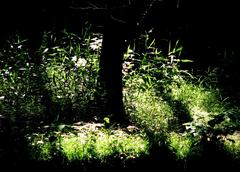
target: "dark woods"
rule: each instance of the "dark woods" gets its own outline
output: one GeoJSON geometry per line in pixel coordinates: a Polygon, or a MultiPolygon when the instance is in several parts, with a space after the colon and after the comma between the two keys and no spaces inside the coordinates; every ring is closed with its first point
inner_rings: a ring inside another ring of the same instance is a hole
{"type": "MultiPolygon", "coordinates": [[[[232,2],[179,0],[122,0],[118,1],[110,0],[60,0],[25,0],[23,1],[11,0],[0,1],[0,49],[5,46],[6,40],[17,34],[27,40],[24,44],[29,50],[30,59],[34,65],[34,72],[40,75],[36,75],[37,86],[41,96],[40,100],[43,107],[44,122],[51,124],[56,121],[56,117],[64,113],[68,116],[75,115],[72,104],[66,105],[65,109],[61,107],[61,104],[52,100],[52,92],[46,89],[46,77],[41,76],[41,70],[37,73],[41,68],[42,58],[39,49],[42,43],[44,32],[48,31],[52,31],[57,37],[61,37],[63,29],[78,34],[84,29],[86,22],[90,24],[93,32],[102,32],[103,38],[98,75],[98,81],[96,97],[96,101],[101,101],[104,95],[105,106],[101,112],[104,117],[110,117],[112,122],[128,125],[129,123],[124,110],[123,97],[122,66],[124,54],[128,45],[136,40],[147,31],[152,30],[148,33],[152,40],[156,37],[156,43],[168,58],[169,39],[173,42],[179,41],[182,45],[184,49],[181,55],[185,59],[189,59],[195,62],[185,68],[195,69],[198,73],[209,67],[216,67],[225,74],[218,77],[224,85],[224,89],[233,90],[231,93],[239,99],[238,92],[233,89],[239,90],[239,72],[238,62],[239,50],[238,45],[239,33],[237,5],[232,2]]],[[[22,132],[16,124],[10,120],[6,120],[4,115],[0,114],[0,136],[4,141],[0,143],[0,154],[3,152],[1,147],[8,149],[4,155],[0,155],[0,159],[6,161],[12,161],[10,152],[15,155],[15,149],[19,149],[24,150],[24,138],[20,138],[22,132]]],[[[186,109],[181,102],[175,101],[170,106],[178,106],[174,113],[182,115],[179,109],[186,109]]],[[[29,126],[27,119],[22,124],[20,118],[15,121],[20,123],[27,130],[29,126]]],[[[209,151],[206,151],[206,157],[204,161],[212,160],[208,155],[209,151]]],[[[0,67],[6,64],[1,64],[7,61],[6,59],[0,59],[0,67]]],[[[60,122],[73,122],[73,120],[66,121],[59,119],[60,122]]],[[[183,118],[184,122],[192,120],[183,118]]],[[[24,155],[25,151],[18,154],[24,155]]],[[[4,58],[0,52],[0,58],[4,58]]],[[[212,155],[216,155],[213,149],[212,155]]],[[[157,160],[155,165],[159,166],[157,160]]],[[[52,42],[47,42],[50,46],[52,42]]],[[[165,159],[164,155],[161,159],[165,159]]],[[[198,160],[194,163],[198,164],[198,160]]],[[[96,115],[102,115],[98,113],[96,115]]]]}
{"type": "MultiPolygon", "coordinates": [[[[235,68],[237,68],[236,60],[239,53],[236,42],[238,35],[237,17],[235,4],[231,2],[223,2],[207,1],[195,2],[188,0],[146,0],[142,1],[134,0],[127,1],[127,0],[118,1],[102,0],[81,1],[77,0],[70,1],[44,0],[28,0],[22,1],[10,0],[1,2],[0,9],[0,37],[1,45],[11,34],[18,33],[29,40],[26,43],[34,57],[32,60],[36,63],[41,63],[39,57],[35,52],[40,48],[43,32],[47,30],[52,30],[59,34],[62,30],[67,28],[69,31],[78,32],[86,21],[92,24],[95,29],[103,33],[103,45],[100,63],[100,83],[106,90],[108,102],[106,113],[112,115],[119,121],[124,120],[124,115],[122,99],[122,78],[121,74],[123,55],[126,49],[126,42],[138,37],[144,30],[154,28],[153,37],[161,37],[162,40],[181,40],[184,47],[186,56],[193,59],[197,68],[206,67],[210,65],[217,65],[225,60],[224,54],[228,54],[232,57],[229,62],[235,68]]],[[[164,47],[166,43],[159,43],[164,47]]]]}
{"type": "MultiPolygon", "coordinates": [[[[34,57],[32,60],[40,64],[40,58],[36,53],[36,52],[40,46],[43,32],[47,30],[54,30],[57,34],[61,31],[66,28],[70,30],[79,32],[80,29],[86,21],[90,22],[97,28],[103,28],[99,30],[103,33],[103,45],[100,63],[100,84],[106,89],[107,103],[106,113],[113,116],[118,121],[123,121],[124,113],[122,99],[122,67],[123,55],[126,49],[126,41],[132,39],[144,29],[144,24],[154,6],[157,5],[166,12],[172,8],[176,7],[176,1],[121,1],[117,2],[107,1],[63,1],[59,2],[55,0],[53,1],[26,1],[22,2],[16,1],[9,1],[1,6],[1,26],[1,41],[5,40],[10,35],[17,32],[29,40],[26,43],[34,57]]],[[[160,19],[166,18],[161,16],[160,19]]],[[[160,13],[164,15],[164,11],[160,13]]]]}

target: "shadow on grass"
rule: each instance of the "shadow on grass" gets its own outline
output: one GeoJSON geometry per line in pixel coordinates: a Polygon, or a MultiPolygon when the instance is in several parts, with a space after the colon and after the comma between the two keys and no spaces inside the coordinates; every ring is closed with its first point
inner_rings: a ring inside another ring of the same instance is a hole
{"type": "Polygon", "coordinates": [[[16,170],[14,169],[27,171],[38,170],[44,170],[67,171],[76,170],[88,172],[95,171],[103,171],[107,172],[114,171],[146,171],[177,171],[182,172],[205,171],[209,172],[216,171],[240,171],[240,166],[239,161],[230,156],[224,151],[222,143],[218,140],[209,140],[203,137],[201,142],[199,144],[200,154],[195,154],[191,155],[185,159],[178,160],[175,154],[170,150],[168,145],[164,144],[152,144],[148,155],[144,155],[134,159],[126,160],[118,159],[109,157],[104,163],[97,160],[87,160],[79,161],[75,160],[70,163],[64,162],[66,159],[60,155],[56,155],[51,161],[37,161],[29,158],[28,143],[27,143],[24,130],[18,128],[14,133],[9,132],[7,133],[1,132],[1,168],[3,169],[16,170]],[[68,164],[63,166],[63,162],[68,164]]]}

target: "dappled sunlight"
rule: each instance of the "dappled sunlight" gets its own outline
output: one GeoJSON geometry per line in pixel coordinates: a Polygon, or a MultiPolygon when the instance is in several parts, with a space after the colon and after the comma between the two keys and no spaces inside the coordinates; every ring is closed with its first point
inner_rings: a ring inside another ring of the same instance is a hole
{"type": "MultiPolygon", "coordinates": [[[[125,97],[125,107],[131,119],[134,123],[145,131],[154,144],[161,145],[166,144],[169,149],[178,161],[182,161],[187,164],[190,161],[203,156],[210,145],[216,145],[211,149],[220,149],[222,135],[230,133],[239,127],[239,112],[238,108],[231,105],[226,98],[222,97],[219,89],[214,85],[210,85],[211,82],[207,83],[208,79],[203,80],[193,76],[189,71],[183,71],[178,67],[178,63],[173,64],[159,54],[157,50],[155,54],[154,53],[154,48],[149,50],[152,54],[144,54],[142,58],[135,59],[137,53],[131,51],[130,55],[126,54],[125,57],[131,57],[130,64],[134,65],[138,59],[140,64],[137,69],[124,73],[126,79],[123,93],[125,97]],[[152,60],[153,53],[156,59],[149,63],[148,58],[152,60]],[[159,65],[159,59],[162,59],[160,67],[159,65]]],[[[238,152],[238,141],[228,141],[224,143],[225,149],[231,152],[238,152]]],[[[177,63],[182,60],[174,59],[177,63]]]]}
{"type": "MultiPolygon", "coordinates": [[[[191,72],[181,69],[179,64],[192,62],[181,57],[182,48],[179,41],[173,42],[169,41],[169,52],[163,53],[148,36],[144,35],[137,41],[143,41],[144,48],[138,53],[135,46],[129,45],[126,51],[122,68],[123,90],[123,98],[125,111],[129,121],[128,127],[119,125],[116,121],[112,122],[105,110],[106,96],[104,90],[99,84],[99,61],[102,45],[102,34],[85,33],[81,36],[64,32],[61,38],[54,38],[54,34],[50,32],[44,34],[42,45],[38,52],[41,59],[39,64],[35,64],[30,60],[33,58],[21,43],[20,37],[15,38],[15,43],[8,42],[5,48],[1,51],[0,62],[5,64],[0,66],[0,120],[7,119],[5,131],[11,131],[6,141],[13,139],[16,145],[20,133],[24,143],[27,142],[27,155],[31,161],[51,163],[65,167],[75,164],[82,166],[93,163],[104,165],[111,165],[115,163],[133,163],[142,158],[146,160],[152,156],[157,159],[163,155],[173,156],[174,162],[186,164],[195,158],[199,158],[207,152],[215,148],[221,150],[234,160],[240,160],[240,140],[238,131],[240,124],[239,107],[231,105],[227,98],[221,96],[221,92],[216,85],[211,85],[213,77],[218,77],[211,74],[211,79],[194,77],[191,72]],[[52,43],[47,41],[52,38],[52,43]]],[[[212,151],[213,157],[216,152],[212,151]]]]}
{"type": "MultiPolygon", "coordinates": [[[[60,126],[61,130],[50,131],[50,130],[43,134],[39,133],[29,134],[27,137],[29,144],[30,155],[36,160],[41,161],[50,160],[57,156],[61,156],[67,159],[67,163],[74,161],[79,161],[96,160],[100,162],[107,162],[108,158],[122,159],[123,160],[134,159],[144,155],[148,155],[149,144],[146,138],[143,133],[137,132],[132,132],[129,128],[115,129],[105,129],[103,124],[89,123],[81,123],[81,125],[77,124],[72,126],[66,125],[60,126]]],[[[59,128],[59,125],[54,127],[59,128]]]]}
{"type": "Polygon", "coordinates": [[[227,136],[222,138],[224,141],[224,148],[231,157],[232,158],[236,160],[240,160],[240,132],[238,131],[237,131],[232,134],[227,135],[227,136]]]}
{"type": "Polygon", "coordinates": [[[187,81],[182,83],[179,87],[172,89],[172,90],[171,94],[173,98],[184,102],[184,103],[188,105],[189,110],[192,111],[192,115],[196,114],[197,112],[204,113],[208,113],[212,115],[216,115],[223,112],[225,109],[224,102],[222,101],[220,96],[216,89],[209,89],[205,88],[199,84],[197,86],[197,82],[195,85],[187,81]]]}
{"type": "Polygon", "coordinates": [[[138,92],[134,92],[137,90],[133,91],[129,91],[128,94],[131,93],[130,97],[126,97],[126,107],[129,114],[131,119],[138,125],[140,126],[149,132],[155,133],[157,135],[155,136],[160,135],[165,133],[168,127],[168,123],[171,118],[173,118],[173,113],[171,109],[165,101],[158,97],[153,95],[154,93],[150,90],[142,92],[143,91],[138,90],[138,92]]]}
{"type": "Polygon", "coordinates": [[[171,151],[173,151],[173,152],[177,158],[178,159],[180,160],[185,159],[193,153],[192,151],[193,141],[185,135],[178,133],[172,132],[168,134],[167,142],[171,151]]]}

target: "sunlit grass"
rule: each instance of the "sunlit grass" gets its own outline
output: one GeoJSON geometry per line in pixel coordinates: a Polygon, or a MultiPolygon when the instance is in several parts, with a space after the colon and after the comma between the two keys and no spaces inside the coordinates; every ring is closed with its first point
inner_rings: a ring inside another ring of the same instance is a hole
{"type": "MultiPolygon", "coordinates": [[[[83,162],[94,160],[104,163],[110,158],[113,160],[116,159],[120,159],[123,161],[130,159],[134,159],[144,155],[148,154],[149,145],[148,141],[144,135],[140,133],[128,133],[120,129],[98,129],[84,128],[84,125],[81,130],[64,133],[58,133],[56,139],[51,143],[51,136],[41,134],[37,134],[28,136],[29,141],[30,153],[34,159],[42,161],[50,160],[56,156],[61,156],[65,159],[66,163],[69,163],[79,161],[85,161],[83,162]],[[58,151],[61,154],[57,154],[58,151]],[[56,151],[55,153],[52,151],[56,151]]],[[[88,124],[85,126],[94,125],[94,124],[88,124]]]]}
{"type": "Polygon", "coordinates": [[[129,95],[129,97],[126,97],[126,107],[129,113],[131,120],[133,121],[139,126],[148,132],[154,134],[154,137],[162,137],[166,131],[167,131],[168,127],[169,120],[173,118],[173,113],[170,106],[160,97],[157,97],[152,90],[148,90],[144,91],[136,90],[128,91],[130,90],[125,90],[125,96],[129,95]]]}
{"type": "Polygon", "coordinates": [[[72,135],[63,137],[61,142],[61,146],[63,153],[67,158],[70,162],[75,160],[79,160],[79,161],[83,160],[87,160],[91,159],[94,155],[93,153],[92,140],[88,140],[90,139],[85,135],[81,134],[79,134],[79,136],[72,135]]]}
{"type": "MultiPolygon", "coordinates": [[[[139,87],[145,84],[143,80],[139,79],[134,79],[125,91],[126,100],[127,107],[131,118],[135,123],[148,132],[154,135],[156,139],[167,143],[171,151],[175,154],[178,159],[185,159],[193,154],[193,150],[197,150],[203,134],[211,134],[207,132],[212,132],[218,125],[214,128],[210,129],[209,122],[211,120],[218,116],[228,112],[229,110],[229,104],[223,100],[218,90],[207,88],[199,83],[192,84],[192,82],[183,80],[177,84],[171,84],[171,86],[166,85],[167,94],[157,95],[153,88],[144,90],[139,87]],[[175,113],[180,112],[183,116],[189,114],[190,116],[190,120],[183,123],[178,123],[179,118],[175,113]],[[180,102],[187,109],[179,109],[180,107],[174,102],[180,102]],[[182,125],[184,130],[175,129],[177,125],[182,125]],[[193,142],[198,144],[193,145],[193,142]]],[[[226,123],[223,118],[223,123],[226,123]]],[[[229,120],[226,116],[226,120],[229,120]]]]}
{"type": "Polygon", "coordinates": [[[240,137],[239,132],[235,132],[234,134],[230,135],[228,135],[224,141],[224,148],[231,157],[236,160],[240,160],[240,137]]]}
{"type": "Polygon", "coordinates": [[[182,82],[180,86],[173,88],[172,89],[171,95],[174,100],[178,100],[182,102],[188,106],[190,113],[194,119],[194,115],[215,115],[222,113],[226,110],[225,108],[226,104],[220,95],[218,90],[212,88],[212,89],[205,88],[200,84],[196,83],[196,85],[186,81],[187,82],[182,82]]]}
{"type": "MultiPolygon", "coordinates": [[[[32,159],[42,161],[50,161],[59,156],[63,159],[64,163],[69,163],[79,161],[90,161],[94,160],[104,163],[114,159],[126,160],[138,158],[148,154],[149,147],[155,143],[166,144],[171,152],[176,155],[177,160],[184,160],[193,154],[204,137],[211,141],[211,137],[218,138],[223,133],[232,133],[240,126],[239,107],[231,107],[229,102],[221,96],[220,90],[216,87],[209,86],[196,78],[190,72],[180,70],[177,62],[183,62],[188,60],[179,59],[182,49],[181,47],[175,47],[164,56],[160,50],[156,48],[153,40],[143,53],[139,53],[129,47],[124,57],[123,72],[124,89],[123,90],[125,107],[131,121],[140,131],[133,134],[124,128],[118,129],[100,127],[93,130],[82,126],[74,131],[70,125],[71,131],[66,132],[54,131],[47,131],[43,134],[39,133],[28,135],[29,148],[32,159]]],[[[58,115],[58,111],[67,116],[72,115],[79,116],[83,114],[87,116],[94,112],[95,119],[100,119],[96,111],[97,107],[89,108],[90,104],[96,107],[95,96],[98,89],[97,81],[99,69],[99,60],[102,36],[88,33],[80,36],[69,33],[63,33],[63,37],[57,40],[52,33],[46,33],[43,38],[43,43],[39,51],[42,63],[37,65],[31,62],[29,52],[22,44],[18,37],[15,43],[9,43],[1,53],[0,60],[0,113],[14,121],[15,117],[27,115],[32,116],[44,115],[44,106],[41,101],[44,91],[48,92],[52,105],[53,115],[58,115]],[[54,103],[58,104],[60,108],[56,108],[54,103]],[[47,41],[52,38],[52,44],[47,41]]],[[[240,143],[239,135],[230,135],[224,142],[224,149],[235,159],[240,159],[240,143]]],[[[110,125],[106,117],[106,123],[110,125]]]]}
{"type": "MultiPolygon", "coordinates": [[[[143,55],[142,61],[140,60],[138,68],[134,71],[128,73],[124,72],[125,82],[125,88],[124,90],[126,109],[129,114],[132,121],[141,128],[147,132],[153,142],[159,141],[167,144],[169,148],[176,156],[177,160],[185,160],[193,155],[201,153],[201,143],[202,139],[207,137],[209,141],[220,135],[220,133],[232,132],[233,128],[237,128],[240,118],[235,116],[239,111],[237,107],[232,107],[229,101],[225,98],[221,96],[221,91],[215,85],[211,85],[208,78],[204,80],[194,77],[190,72],[181,70],[176,63],[182,60],[174,59],[169,60],[170,57],[163,57],[160,51],[157,51],[158,48],[146,47],[151,53],[143,55]],[[153,62],[149,63],[148,58],[153,62]]],[[[134,53],[134,50],[130,50],[131,54],[126,53],[126,58],[129,57],[130,69],[136,64],[138,54],[134,53]]],[[[235,147],[231,149],[237,149],[235,147]]]]}
{"type": "Polygon", "coordinates": [[[93,133],[87,133],[86,135],[80,134],[77,136],[73,136],[69,138],[62,138],[61,146],[62,146],[63,153],[69,161],[75,160],[88,160],[95,159],[105,163],[108,158],[120,158],[124,160],[130,159],[134,159],[142,155],[146,155],[148,151],[148,144],[147,140],[143,138],[139,135],[130,135],[120,130],[111,131],[110,133],[107,131],[102,131],[98,131],[93,133]]]}
{"type": "Polygon", "coordinates": [[[186,159],[187,157],[191,155],[192,151],[192,149],[193,143],[190,137],[189,139],[188,137],[178,133],[172,132],[168,135],[168,141],[167,141],[169,145],[170,150],[175,154],[178,160],[186,159]]]}

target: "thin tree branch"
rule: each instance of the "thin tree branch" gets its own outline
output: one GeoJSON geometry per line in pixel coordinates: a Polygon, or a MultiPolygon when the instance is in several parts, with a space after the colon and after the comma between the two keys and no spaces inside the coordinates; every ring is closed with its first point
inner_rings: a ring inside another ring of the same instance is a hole
{"type": "Polygon", "coordinates": [[[105,8],[99,7],[90,7],[92,6],[84,7],[79,7],[71,6],[68,8],[75,10],[108,10],[108,8],[104,7],[105,8]]]}
{"type": "Polygon", "coordinates": [[[110,18],[113,19],[115,21],[116,21],[123,24],[127,24],[127,22],[118,18],[114,17],[111,13],[110,18]]]}

